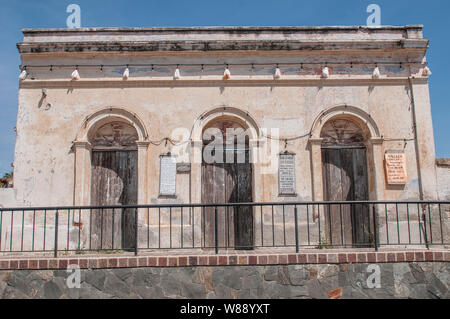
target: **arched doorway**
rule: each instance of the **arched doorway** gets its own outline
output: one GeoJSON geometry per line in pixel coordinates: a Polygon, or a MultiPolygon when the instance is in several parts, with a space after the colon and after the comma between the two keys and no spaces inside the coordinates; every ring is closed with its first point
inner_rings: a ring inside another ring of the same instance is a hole
{"type": "MultiPolygon", "coordinates": [[[[92,136],[90,142],[92,146],[91,161],[91,206],[132,205],[137,205],[138,165],[137,143],[138,137],[136,129],[126,122],[115,121],[103,125],[96,130],[92,136]]],[[[92,249],[132,249],[135,245],[135,220],[134,209],[98,209],[92,211],[91,224],[91,231],[92,249]]]]}
{"type": "MultiPolygon", "coordinates": [[[[249,137],[245,128],[234,120],[218,119],[208,125],[203,132],[202,175],[202,203],[207,204],[240,203],[248,203],[253,201],[252,187],[253,175],[253,168],[250,160],[249,137]]],[[[217,231],[218,235],[218,244],[220,248],[234,248],[240,250],[248,250],[253,249],[253,212],[252,207],[238,206],[240,207],[218,207],[217,231]]],[[[214,207],[205,208],[203,212],[204,247],[214,247],[216,226],[214,207]]]]}
{"type": "MultiPolygon", "coordinates": [[[[366,137],[364,131],[354,122],[346,118],[333,118],[326,122],[321,131],[322,145],[322,173],[324,189],[324,201],[364,201],[369,200],[368,171],[367,160],[366,137]]],[[[370,210],[367,204],[358,204],[352,205],[346,204],[344,205],[330,205],[326,207],[325,218],[328,232],[327,237],[332,245],[341,245],[362,247],[371,245],[372,237],[370,222],[370,210]]]]}

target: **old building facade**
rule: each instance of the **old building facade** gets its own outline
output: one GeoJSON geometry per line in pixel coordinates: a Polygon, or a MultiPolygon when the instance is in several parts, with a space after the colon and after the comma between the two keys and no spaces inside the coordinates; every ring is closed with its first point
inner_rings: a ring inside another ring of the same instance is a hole
{"type": "MultiPolygon", "coordinates": [[[[159,191],[160,155],[173,151],[182,140],[188,143],[183,161],[192,164],[190,174],[178,174],[175,198],[183,202],[201,203],[201,161],[194,161],[195,153],[202,149],[202,134],[206,128],[220,121],[230,122],[249,130],[249,147],[253,153],[270,142],[271,129],[278,129],[279,151],[295,153],[295,200],[326,200],[323,172],[324,157],[322,149],[340,142],[330,136],[336,128],[356,136],[357,143],[365,152],[363,165],[367,171],[367,199],[437,199],[435,156],[425,57],[429,41],[423,38],[421,26],[377,28],[342,27],[334,28],[202,28],[47,30],[24,30],[24,41],[18,45],[23,65],[28,74],[20,84],[15,165],[15,181],[18,205],[52,205],[91,204],[92,167],[91,155],[96,148],[102,148],[101,141],[96,141],[96,134],[112,136],[114,128],[106,128],[107,124],[122,123],[121,134],[130,138],[129,147],[137,153],[130,156],[137,165],[137,204],[161,202],[159,191]],[[383,161],[385,151],[403,151],[406,156],[407,182],[400,186],[387,184],[383,161]],[[74,81],[70,75],[77,68],[80,78],[74,81]],[[124,81],[123,72],[128,66],[130,76],[124,81]],[[224,70],[228,67],[231,79],[224,79],[224,70]],[[322,73],[326,66],[329,73],[328,77],[322,73]],[[279,78],[275,77],[276,67],[280,72],[279,78]],[[415,144],[414,126],[418,130],[415,144]],[[376,67],[380,76],[373,74],[376,67]],[[177,71],[181,78],[174,78],[177,71]],[[349,122],[353,127],[345,128],[349,122]]],[[[258,202],[284,200],[279,194],[278,169],[260,173],[264,164],[256,160],[252,173],[251,200],[258,202]]],[[[350,147],[355,138],[349,135],[347,143],[350,147]]]]}
{"type": "MultiPolygon", "coordinates": [[[[40,206],[219,203],[236,202],[280,202],[382,200],[445,200],[446,193],[439,192],[428,82],[429,71],[426,61],[428,40],[423,37],[422,26],[400,27],[238,27],[102,29],[56,29],[24,30],[24,40],[18,46],[22,62],[14,169],[15,207],[40,206]],[[233,160],[225,163],[205,160],[205,155],[215,156],[218,150],[233,160]],[[228,139],[230,128],[239,133],[232,139],[228,139]],[[216,149],[210,152],[209,147],[213,140],[216,149]]],[[[239,221],[230,224],[249,230],[259,223],[250,210],[238,215],[239,221]]],[[[252,231],[236,231],[242,234],[233,239],[246,245],[253,235],[252,231]]],[[[443,177],[449,170],[441,166],[443,177]]],[[[359,220],[362,225],[371,221],[359,220]]]]}

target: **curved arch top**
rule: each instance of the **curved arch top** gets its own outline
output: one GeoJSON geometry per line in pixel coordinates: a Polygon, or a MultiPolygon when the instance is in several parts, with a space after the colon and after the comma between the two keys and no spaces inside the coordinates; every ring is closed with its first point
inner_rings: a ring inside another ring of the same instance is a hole
{"type": "Polygon", "coordinates": [[[193,128],[192,136],[193,140],[197,140],[198,141],[202,140],[202,136],[204,128],[209,124],[217,120],[226,119],[237,122],[246,129],[248,129],[250,134],[250,138],[254,140],[259,139],[260,135],[260,129],[256,121],[249,113],[234,107],[217,107],[219,108],[214,108],[204,113],[197,119],[193,128]]]}
{"type": "Polygon", "coordinates": [[[311,136],[314,140],[320,138],[321,132],[323,127],[330,119],[337,118],[345,118],[353,121],[357,123],[365,133],[368,139],[373,138],[379,138],[381,137],[379,129],[372,117],[368,113],[361,109],[357,107],[346,105],[340,105],[329,108],[322,112],[320,114],[314,121],[311,130],[311,136]]]}
{"type": "Polygon", "coordinates": [[[143,122],[137,115],[126,110],[122,108],[114,107],[102,109],[92,114],[86,118],[81,128],[79,130],[75,142],[89,142],[91,139],[93,134],[95,134],[96,130],[105,124],[115,121],[123,122],[128,124],[132,126],[136,129],[138,136],[138,142],[146,141],[148,138],[148,134],[145,126],[143,122]]]}

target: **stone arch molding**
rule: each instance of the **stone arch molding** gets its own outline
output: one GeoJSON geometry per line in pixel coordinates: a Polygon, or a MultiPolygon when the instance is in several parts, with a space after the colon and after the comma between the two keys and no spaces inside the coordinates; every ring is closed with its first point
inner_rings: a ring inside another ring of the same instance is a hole
{"type": "MultiPolygon", "coordinates": [[[[260,127],[255,119],[247,112],[235,107],[223,106],[215,107],[205,112],[197,118],[193,126],[191,136],[192,150],[191,154],[192,172],[192,201],[200,203],[202,199],[201,177],[202,173],[201,169],[203,140],[202,139],[203,131],[212,123],[219,120],[226,119],[240,124],[244,129],[248,129],[250,150],[252,157],[256,157],[253,152],[258,152],[257,150],[262,147],[264,143],[260,127]]],[[[262,178],[260,172],[260,166],[257,162],[253,167],[254,171],[253,176],[253,200],[257,202],[262,200],[262,193],[259,185],[262,185],[262,178]]]]}
{"type": "Polygon", "coordinates": [[[201,141],[204,128],[209,124],[217,120],[223,119],[227,119],[233,121],[240,124],[246,129],[248,129],[250,134],[250,139],[255,141],[260,139],[261,134],[259,126],[254,118],[247,112],[243,111],[238,108],[232,107],[217,107],[219,108],[214,108],[202,114],[196,121],[193,128],[192,137],[193,141],[201,141]]]}
{"type": "Polygon", "coordinates": [[[105,124],[116,121],[123,122],[128,124],[132,126],[136,129],[138,136],[138,142],[144,142],[148,140],[148,133],[143,121],[135,114],[128,111],[122,108],[114,107],[110,107],[98,111],[87,117],[81,127],[78,131],[75,142],[90,142],[92,137],[98,129],[105,124]]]}
{"type": "Polygon", "coordinates": [[[92,137],[100,127],[108,123],[119,121],[130,125],[135,128],[138,135],[137,147],[138,157],[138,204],[146,204],[148,195],[147,178],[147,164],[148,146],[149,144],[147,131],[143,121],[137,115],[119,107],[110,107],[96,111],[85,119],[77,134],[75,141],[73,143],[73,147],[75,155],[74,201],[74,205],[91,205],[91,153],[92,149],[90,141],[92,137]]]}
{"type": "MultiPolygon", "coordinates": [[[[326,109],[320,113],[318,117],[313,122],[311,130],[311,138],[309,139],[311,162],[311,168],[312,174],[311,178],[312,184],[312,196],[315,201],[323,201],[324,197],[322,173],[322,144],[323,140],[320,136],[324,125],[330,120],[335,119],[348,119],[358,125],[363,131],[367,142],[368,156],[368,164],[371,168],[369,174],[369,193],[370,199],[374,200],[383,198],[383,168],[383,157],[382,150],[383,138],[377,125],[373,118],[361,108],[344,104],[340,104],[326,109]]],[[[325,218],[321,214],[321,218],[325,218]]]]}
{"type": "Polygon", "coordinates": [[[319,139],[323,126],[330,120],[334,118],[345,118],[353,121],[357,123],[365,133],[367,139],[374,139],[381,138],[380,132],[378,126],[370,115],[366,112],[360,108],[354,106],[344,105],[339,105],[328,108],[324,111],[317,117],[313,123],[311,130],[311,139],[319,139]]]}

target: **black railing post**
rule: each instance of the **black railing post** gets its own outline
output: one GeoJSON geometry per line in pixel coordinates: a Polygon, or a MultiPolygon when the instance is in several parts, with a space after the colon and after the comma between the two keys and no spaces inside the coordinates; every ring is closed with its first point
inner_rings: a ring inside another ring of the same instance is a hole
{"type": "Polygon", "coordinates": [[[373,227],[374,235],[374,243],[375,251],[378,251],[379,246],[378,239],[377,219],[376,205],[377,204],[373,204],[373,221],[374,229],[373,227]]]}
{"type": "Polygon", "coordinates": [[[297,207],[296,205],[294,210],[295,220],[295,240],[296,248],[296,252],[299,253],[299,249],[298,232],[298,216],[297,207]]]}
{"type": "Polygon", "coordinates": [[[135,252],[134,252],[136,257],[138,254],[138,210],[139,209],[135,208],[135,252]]]}
{"type": "Polygon", "coordinates": [[[426,213],[426,209],[423,208],[423,205],[422,207],[422,215],[424,226],[424,236],[426,247],[428,250],[429,248],[428,238],[427,231],[427,226],[426,213]]]}
{"type": "Polygon", "coordinates": [[[218,242],[218,213],[217,206],[215,206],[215,252],[217,255],[219,251],[218,242]]]}
{"type": "Polygon", "coordinates": [[[55,231],[54,242],[54,258],[57,258],[58,250],[58,226],[59,212],[57,209],[55,216],[55,231]]]}

